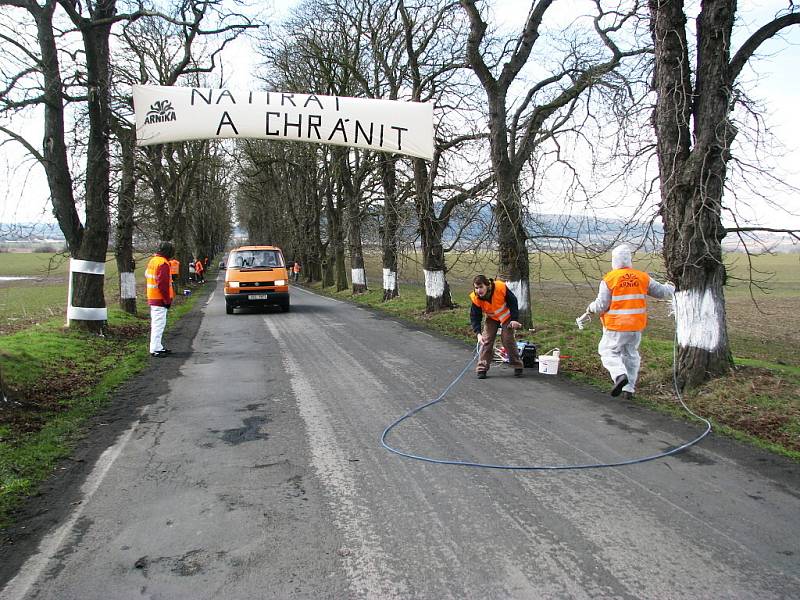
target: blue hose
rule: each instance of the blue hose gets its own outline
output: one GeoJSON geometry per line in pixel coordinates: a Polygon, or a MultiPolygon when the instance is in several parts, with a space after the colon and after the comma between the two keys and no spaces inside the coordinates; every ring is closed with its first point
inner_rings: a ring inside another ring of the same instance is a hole
{"type": "Polygon", "coordinates": [[[677,343],[673,343],[673,383],[674,389],[683,408],[694,417],[706,423],[706,429],[701,435],[690,441],[664,452],[648,456],[609,463],[572,464],[562,465],[505,465],[449,459],[440,459],[413,454],[399,450],[387,444],[386,439],[391,430],[405,420],[427,408],[443,400],[452,387],[459,382],[478,356],[477,351],[461,372],[443,391],[438,397],[413,409],[396,420],[385,429],[381,437],[381,445],[391,452],[407,458],[437,464],[481,468],[517,471],[545,471],[591,469],[617,467],[643,463],[676,454],[696,444],[708,435],[711,431],[711,421],[697,415],[688,408],[681,395],[677,381],[676,359],[677,343]]]}

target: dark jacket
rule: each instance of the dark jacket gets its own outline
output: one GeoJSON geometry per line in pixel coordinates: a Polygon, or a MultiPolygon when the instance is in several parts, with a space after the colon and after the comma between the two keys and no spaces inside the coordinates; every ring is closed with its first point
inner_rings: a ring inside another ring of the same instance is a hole
{"type": "MultiPolygon", "coordinates": [[[[471,302],[470,321],[473,332],[477,334],[481,332],[482,328],[482,324],[483,312],[480,307],[471,302]]],[[[518,301],[516,297],[510,289],[506,286],[506,293],[505,302],[509,309],[511,321],[518,321],[519,317],[518,301]]],[[[484,299],[490,302],[495,290],[494,281],[492,280],[491,294],[484,299]]]]}

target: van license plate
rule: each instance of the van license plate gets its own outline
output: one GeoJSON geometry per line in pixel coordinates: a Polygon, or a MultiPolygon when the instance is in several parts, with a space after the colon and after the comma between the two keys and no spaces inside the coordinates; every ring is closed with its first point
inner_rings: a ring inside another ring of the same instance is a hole
{"type": "Polygon", "coordinates": [[[267,294],[252,294],[248,295],[248,300],[267,300],[269,299],[269,295],[267,294]]]}

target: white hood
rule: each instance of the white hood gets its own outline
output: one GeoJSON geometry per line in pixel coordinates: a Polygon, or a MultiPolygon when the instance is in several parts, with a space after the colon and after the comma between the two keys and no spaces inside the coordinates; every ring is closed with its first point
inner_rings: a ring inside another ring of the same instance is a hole
{"type": "Polygon", "coordinates": [[[612,254],[612,269],[618,269],[626,267],[632,268],[632,253],[628,245],[622,244],[613,249],[612,254]]]}

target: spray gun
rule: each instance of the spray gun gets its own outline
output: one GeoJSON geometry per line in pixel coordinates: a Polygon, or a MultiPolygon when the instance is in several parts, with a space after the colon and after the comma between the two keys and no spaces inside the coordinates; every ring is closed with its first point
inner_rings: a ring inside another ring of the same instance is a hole
{"type": "Polygon", "coordinates": [[[575,320],[577,326],[579,330],[583,330],[585,325],[591,321],[591,314],[588,312],[586,312],[575,320]]]}

